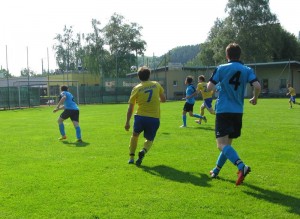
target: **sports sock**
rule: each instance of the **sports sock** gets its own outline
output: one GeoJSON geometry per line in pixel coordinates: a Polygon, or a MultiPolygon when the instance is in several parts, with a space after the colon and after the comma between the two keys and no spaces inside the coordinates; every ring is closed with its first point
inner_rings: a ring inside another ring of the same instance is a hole
{"type": "Polygon", "coordinates": [[[199,118],[203,118],[204,117],[198,114],[193,114],[193,117],[199,118]]]}
{"type": "Polygon", "coordinates": [[[228,159],[235,165],[237,166],[240,171],[244,166],[245,166],[243,162],[240,159],[237,153],[232,146],[228,145],[226,145],[223,149],[223,151],[222,151],[227,158],[228,159]]]}
{"type": "Polygon", "coordinates": [[[77,139],[81,139],[81,131],[80,126],[78,126],[74,129],[76,129],[76,135],[77,139]]]}
{"type": "Polygon", "coordinates": [[[183,115],[182,117],[183,121],[183,125],[186,126],[186,115],[183,115]]]}
{"type": "Polygon", "coordinates": [[[224,154],[223,152],[220,152],[219,156],[216,163],[216,166],[213,170],[214,173],[218,174],[221,169],[225,163],[227,159],[227,158],[224,154]]]}
{"type": "Polygon", "coordinates": [[[59,125],[59,129],[61,136],[65,136],[66,134],[65,135],[64,123],[60,123],[59,125]]]}
{"type": "Polygon", "coordinates": [[[137,147],[138,141],[138,137],[136,136],[131,136],[130,142],[129,149],[130,158],[134,158],[134,155],[137,147]]]}
{"type": "Polygon", "coordinates": [[[153,141],[145,140],[144,145],[145,153],[149,151],[153,143],[153,141]]]}

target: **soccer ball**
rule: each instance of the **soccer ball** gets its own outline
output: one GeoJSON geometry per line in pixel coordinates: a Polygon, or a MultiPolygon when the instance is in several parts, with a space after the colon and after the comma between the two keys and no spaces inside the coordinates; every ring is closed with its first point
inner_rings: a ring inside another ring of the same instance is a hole
{"type": "Polygon", "coordinates": [[[130,72],[136,72],[137,71],[137,67],[135,66],[131,66],[130,70],[132,71],[130,72]]]}

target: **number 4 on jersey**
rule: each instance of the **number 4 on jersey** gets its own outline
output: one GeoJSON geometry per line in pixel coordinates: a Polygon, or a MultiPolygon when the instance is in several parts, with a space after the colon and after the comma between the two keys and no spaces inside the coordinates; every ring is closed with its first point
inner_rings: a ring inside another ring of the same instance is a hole
{"type": "Polygon", "coordinates": [[[239,85],[240,85],[240,82],[239,81],[241,72],[239,71],[238,71],[230,78],[229,83],[229,84],[233,84],[234,86],[234,90],[237,90],[239,85]]]}

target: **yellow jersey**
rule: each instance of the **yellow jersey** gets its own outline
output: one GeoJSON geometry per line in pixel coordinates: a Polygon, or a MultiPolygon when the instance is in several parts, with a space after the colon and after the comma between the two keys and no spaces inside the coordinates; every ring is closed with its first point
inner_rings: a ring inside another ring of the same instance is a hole
{"type": "Polygon", "coordinates": [[[202,95],[203,100],[207,99],[208,98],[212,98],[213,93],[212,91],[208,92],[207,89],[207,83],[205,82],[200,82],[199,84],[198,82],[197,89],[195,89],[199,92],[200,91],[202,95]]]}
{"type": "Polygon", "coordinates": [[[138,107],[136,113],[137,115],[151,117],[156,118],[160,118],[160,95],[164,93],[164,89],[163,88],[158,82],[154,81],[144,81],[137,85],[133,88],[128,103],[135,105],[137,103],[138,107]]]}
{"type": "Polygon", "coordinates": [[[288,87],[289,92],[291,96],[296,96],[296,92],[294,88],[292,87],[288,87]]]}

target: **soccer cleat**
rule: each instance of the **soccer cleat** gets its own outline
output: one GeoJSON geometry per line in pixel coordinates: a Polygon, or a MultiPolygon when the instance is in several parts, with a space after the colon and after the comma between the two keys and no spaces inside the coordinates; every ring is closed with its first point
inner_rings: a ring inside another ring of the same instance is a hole
{"type": "Polygon", "coordinates": [[[128,164],[134,164],[134,159],[129,159],[128,164]]]}
{"type": "Polygon", "coordinates": [[[78,143],[82,143],[83,142],[82,139],[77,139],[76,142],[78,143]]]}
{"type": "Polygon", "coordinates": [[[207,123],[207,119],[204,115],[203,118],[202,118],[205,123],[207,123]]]}
{"type": "Polygon", "coordinates": [[[68,137],[64,136],[62,136],[59,138],[57,139],[61,141],[66,139],[68,137]]]}
{"type": "Polygon", "coordinates": [[[239,170],[237,174],[238,174],[238,178],[236,182],[236,184],[237,186],[241,184],[242,183],[243,183],[245,177],[251,172],[251,168],[249,166],[245,165],[242,170],[239,170]]]}
{"type": "Polygon", "coordinates": [[[209,173],[212,179],[213,178],[217,178],[218,176],[218,174],[214,173],[212,169],[209,173]]]}
{"type": "Polygon", "coordinates": [[[197,120],[194,121],[198,124],[201,124],[201,121],[197,120]]]}
{"type": "Polygon", "coordinates": [[[140,166],[145,155],[145,151],[143,150],[141,150],[138,155],[139,157],[136,161],[136,165],[139,166],[140,166]]]}
{"type": "Polygon", "coordinates": [[[188,126],[184,125],[181,125],[180,128],[186,128],[188,126]]]}

